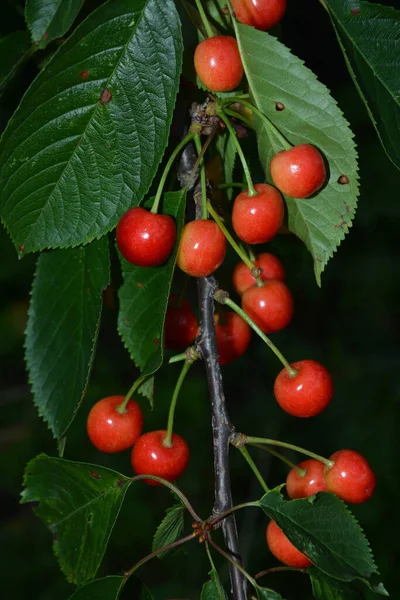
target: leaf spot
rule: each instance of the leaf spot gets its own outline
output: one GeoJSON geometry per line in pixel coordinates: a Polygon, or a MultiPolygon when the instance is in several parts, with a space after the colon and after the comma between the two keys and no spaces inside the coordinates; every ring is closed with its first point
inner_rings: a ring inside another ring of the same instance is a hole
{"type": "Polygon", "coordinates": [[[159,338],[154,338],[153,341],[154,346],[158,347],[160,342],[159,338]]]}
{"type": "Polygon", "coordinates": [[[48,37],[48,32],[45,32],[43,35],[42,40],[45,41],[48,37]]]}
{"type": "Polygon", "coordinates": [[[348,184],[350,183],[349,179],[346,175],[342,174],[338,179],[338,183],[342,185],[348,184]]]}
{"type": "Polygon", "coordinates": [[[89,471],[89,472],[91,476],[95,479],[101,479],[101,477],[96,471],[92,470],[89,471]]]}
{"type": "Polygon", "coordinates": [[[143,283],[139,282],[138,281],[137,286],[138,288],[142,288],[143,287],[143,283]]]}
{"type": "Polygon", "coordinates": [[[352,8],[350,11],[350,13],[354,16],[356,16],[360,14],[360,9],[358,8],[352,8]]]}
{"type": "Polygon", "coordinates": [[[112,97],[111,91],[107,88],[106,88],[101,92],[100,97],[100,101],[99,99],[100,104],[106,104],[111,101],[112,97]]]}
{"type": "Polygon", "coordinates": [[[275,110],[279,112],[284,110],[285,109],[285,105],[281,102],[277,101],[276,103],[275,101],[275,110]]]}
{"type": "Polygon", "coordinates": [[[79,77],[84,78],[82,79],[87,79],[89,76],[89,72],[88,70],[84,70],[79,73],[79,77]]]}
{"type": "Polygon", "coordinates": [[[119,481],[118,479],[117,486],[117,487],[121,488],[125,485],[125,481],[124,481],[120,479],[119,481]]]}

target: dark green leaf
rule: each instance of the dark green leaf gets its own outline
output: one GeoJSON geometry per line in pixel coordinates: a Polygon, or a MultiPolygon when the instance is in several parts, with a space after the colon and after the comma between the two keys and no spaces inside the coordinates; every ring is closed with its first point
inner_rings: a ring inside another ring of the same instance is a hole
{"type": "Polygon", "coordinates": [[[351,583],[342,582],[332,578],[323,573],[319,570],[315,568],[308,569],[312,587],[313,595],[316,600],[360,600],[364,597],[356,587],[351,583]]]}
{"type": "Polygon", "coordinates": [[[120,576],[109,576],[103,578],[94,580],[77,589],[68,600],[117,600],[125,581],[124,577],[120,576]]]}
{"type": "Polygon", "coordinates": [[[32,40],[38,44],[40,48],[44,48],[50,42],[55,39],[64,35],[72,25],[82,5],[82,0],[27,0],[25,8],[25,16],[28,27],[31,32],[32,40]]]}
{"type": "MultiPolygon", "coordinates": [[[[182,534],[184,522],[184,508],[180,503],[167,509],[166,515],[158,527],[155,535],[153,541],[152,551],[155,551],[163,547],[176,541],[182,534]]],[[[168,552],[168,551],[158,554],[158,558],[163,558],[168,552]]]]}
{"type": "Polygon", "coordinates": [[[267,588],[261,587],[257,587],[256,590],[257,596],[259,600],[283,600],[281,595],[273,590],[267,588]]]}
{"type": "MultiPolygon", "coordinates": [[[[175,266],[177,246],[165,265],[152,268],[137,267],[121,258],[124,283],[119,290],[120,308],[118,323],[118,329],[123,341],[136,365],[143,371],[143,376],[152,374],[161,366],[163,359],[163,334],[164,320],[175,266]]],[[[162,212],[175,218],[177,226],[177,239],[179,239],[184,217],[186,191],[165,193],[162,212]]],[[[151,205],[152,199],[146,204],[151,205]]]]}
{"type": "Polygon", "coordinates": [[[42,254],[39,258],[33,284],[26,337],[26,357],[35,403],[40,414],[48,424],[55,437],[60,438],[64,435],[75,415],[85,392],[93,360],[102,311],[102,292],[109,282],[109,259],[107,238],[106,237],[85,246],[66,250],[58,250],[42,254]]]}
{"type": "Polygon", "coordinates": [[[153,376],[152,376],[147,379],[138,387],[137,392],[149,400],[151,406],[153,406],[154,396],[154,390],[155,380],[153,376]]]}
{"type": "MultiPolygon", "coordinates": [[[[348,231],[356,210],[358,191],[357,156],[352,133],[339,108],[327,89],[305,65],[272,35],[235,22],[239,46],[254,103],[292,144],[309,143],[315,145],[324,155],[329,165],[327,185],[311,198],[297,200],[286,196],[289,229],[305,243],[314,259],[314,269],[317,281],[320,286],[321,273],[348,231]],[[340,175],[346,175],[350,184],[342,185],[338,182],[340,175]],[[285,105],[285,109],[280,112],[275,110],[277,100],[285,105]]],[[[278,137],[258,118],[254,118],[254,124],[257,135],[260,159],[269,178],[269,164],[273,154],[283,149],[278,137]]]]}
{"type": "Polygon", "coordinates": [[[227,596],[223,588],[219,578],[218,573],[215,568],[212,568],[209,574],[211,578],[208,582],[203,585],[201,593],[200,600],[227,600],[227,596]]]}
{"type": "Polygon", "coordinates": [[[34,509],[36,514],[46,523],[53,535],[54,550],[63,571],[70,582],[81,585],[95,576],[103,556],[122,503],[131,480],[115,471],[92,464],[73,462],[62,459],[49,457],[43,454],[29,462],[26,468],[24,479],[25,488],[22,494],[22,503],[39,502],[39,506],[34,509]]]}
{"type": "Polygon", "coordinates": [[[0,208],[2,217],[17,248],[23,245],[26,252],[48,248],[75,246],[102,236],[113,228],[127,209],[138,204],[147,192],[165,150],[178,86],[182,55],[180,22],[172,0],[120,0],[104,3],[78,27],[32,84],[6,129],[0,147],[0,208]]]}
{"type": "Polygon", "coordinates": [[[399,81],[400,63],[400,12],[391,7],[358,0],[325,0],[324,4],[327,7],[348,67],[357,89],[366,106],[367,110],[385,150],[395,165],[400,169],[400,85],[399,81]]]}
{"type": "Polygon", "coordinates": [[[16,31],[4,37],[0,38],[0,96],[1,96],[5,88],[29,55],[31,50],[31,45],[29,35],[24,31],[16,31]]]}

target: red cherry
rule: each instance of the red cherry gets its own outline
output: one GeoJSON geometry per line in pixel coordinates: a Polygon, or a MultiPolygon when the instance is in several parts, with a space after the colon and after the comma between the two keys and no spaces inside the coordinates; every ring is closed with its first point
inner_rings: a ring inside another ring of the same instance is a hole
{"type": "Polygon", "coordinates": [[[235,312],[229,312],[214,316],[216,325],[215,326],[220,364],[223,365],[230,363],[245,353],[249,345],[251,338],[251,330],[247,323],[235,312]]]}
{"type": "Polygon", "coordinates": [[[242,298],[242,308],[245,311],[264,333],[270,333],[278,331],[286,327],[291,321],[293,314],[293,298],[288,288],[282,281],[276,280],[270,280],[261,287],[251,287],[244,291],[242,298]]]}
{"type": "Polygon", "coordinates": [[[235,38],[228,36],[215,36],[204,40],[197,45],[194,55],[194,64],[197,75],[203,84],[212,91],[217,92],[230,91],[238,86],[243,76],[243,68],[237,42],[235,38]]]}
{"type": "Polygon", "coordinates": [[[177,263],[181,270],[190,275],[196,277],[202,277],[210,275],[220,266],[224,259],[226,252],[226,239],[218,226],[214,221],[204,219],[201,219],[187,223],[183,230],[177,257],[177,263]]]}
{"type": "MultiPolygon", "coordinates": [[[[285,280],[285,272],[282,263],[277,257],[270,253],[262,253],[257,256],[255,263],[255,266],[261,268],[262,272],[260,276],[261,280],[265,282],[270,279],[285,280]]],[[[251,271],[247,265],[243,262],[239,262],[236,266],[233,272],[233,283],[235,288],[239,295],[243,294],[245,290],[256,285],[257,283],[255,278],[251,275],[251,271]]]]}
{"type": "Polygon", "coordinates": [[[248,196],[248,189],[240,193],[234,201],[232,211],[232,225],[238,237],[248,244],[259,244],[264,243],[272,239],[277,233],[282,223],[284,215],[284,206],[281,194],[273,187],[268,184],[255,184],[255,188],[258,193],[254,196],[248,196]]]}
{"type": "MultiPolygon", "coordinates": [[[[172,482],[182,475],[189,461],[189,449],[185,441],[177,434],[173,433],[170,447],[165,446],[164,441],[167,433],[164,429],[147,433],[141,436],[137,441],[132,451],[131,458],[132,465],[134,470],[137,475],[146,474],[157,476],[172,482]]],[[[145,480],[148,485],[161,485],[153,480],[145,480]]]]}
{"type": "Polygon", "coordinates": [[[191,345],[198,334],[199,326],[195,315],[189,303],[184,299],[181,300],[179,305],[176,304],[177,300],[177,295],[171,295],[166,314],[164,326],[164,334],[165,346],[170,350],[185,348],[191,345]]]}
{"type": "Polygon", "coordinates": [[[299,417],[310,417],[315,416],[322,412],[329,404],[333,395],[333,383],[330,375],[326,368],[316,361],[310,360],[303,360],[291,364],[291,367],[297,371],[297,375],[291,377],[286,368],[282,369],[275,380],[274,389],[274,393],[277,401],[281,408],[291,415],[299,417]]]}
{"type": "Polygon", "coordinates": [[[96,403],[92,408],[89,413],[87,421],[87,433],[92,443],[98,450],[109,453],[113,453],[122,451],[132,447],[140,436],[143,424],[143,417],[141,409],[137,402],[129,400],[126,413],[120,413],[115,409],[124,399],[124,395],[117,395],[104,398],[96,403]]]}
{"type": "Polygon", "coordinates": [[[260,30],[266,30],[277,24],[281,20],[285,13],[286,9],[286,0],[230,0],[237,19],[242,23],[252,26],[260,30]]]}
{"type": "Polygon", "coordinates": [[[291,499],[301,498],[305,498],[322,491],[328,491],[325,481],[324,474],[325,465],[320,461],[313,459],[309,459],[299,463],[297,466],[305,470],[306,471],[304,475],[300,475],[296,469],[292,468],[288,474],[286,481],[286,489],[288,494],[291,499]]]}
{"type": "Polygon", "coordinates": [[[293,545],[277,524],[273,521],[270,521],[266,529],[266,537],[268,546],[272,554],[281,562],[289,566],[299,568],[306,568],[312,565],[311,561],[293,545]]]}
{"type": "Polygon", "coordinates": [[[123,215],[118,224],[116,231],[117,243],[120,251],[126,260],[137,266],[146,267],[156,266],[162,264],[170,255],[174,247],[176,239],[176,224],[170,216],[161,214],[154,214],[141,207],[137,207],[129,210],[123,215]]]}
{"type": "Polygon", "coordinates": [[[282,151],[273,156],[270,165],[270,171],[272,179],[277,188],[285,194],[294,198],[305,198],[311,195],[321,188],[326,178],[326,172],[323,158],[319,151],[313,146],[309,144],[299,144],[290,149],[282,151]]]}
{"type": "Polygon", "coordinates": [[[370,466],[364,457],[354,450],[345,449],[335,452],[329,459],[335,463],[331,468],[325,467],[325,479],[328,490],[347,502],[352,503],[362,503],[369,499],[373,494],[376,484],[376,477],[370,466]]]}

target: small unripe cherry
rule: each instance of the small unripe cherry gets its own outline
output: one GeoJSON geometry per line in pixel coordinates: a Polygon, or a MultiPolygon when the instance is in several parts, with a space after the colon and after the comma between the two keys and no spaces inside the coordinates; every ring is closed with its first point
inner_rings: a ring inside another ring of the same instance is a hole
{"type": "Polygon", "coordinates": [[[310,196],[320,189],[324,183],[326,178],[326,171],[323,158],[319,151],[313,146],[309,144],[299,144],[288,150],[284,150],[273,156],[270,165],[270,171],[272,179],[277,188],[285,194],[294,198],[306,198],[310,196]]]}
{"type": "MultiPolygon", "coordinates": [[[[271,279],[285,280],[285,273],[284,268],[280,260],[275,255],[265,252],[267,253],[261,253],[256,257],[255,266],[263,270],[259,278],[264,282],[271,279]]],[[[243,262],[239,262],[236,266],[233,272],[233,283],[236,290],[239,295],[242,295],[247,288],[257,285],[256,279],[252,276],[250,268],[243,262]]]]}
{"type": "Polygon", "coordinates": [[[186,348],[192,344],[198,333],[199,326],[194,312],[190,305],[186,299],[181,299],[179,304],[177,304],[177,295],[171,295],[166,313],[164,328],[164,336],[165,346],[169,349],[173,350],[186,348]]]}
{"type": "MultiPolygon", "coordinates": [[[[171,445],[167,446],[165,442],[167,431],[163,430],[159,430],[146,433],[139,438],[132,450],[131,459],[133,469],[137,475],[147,474],[157,476],[172,482],[182,475],[188,465],[190,452],[187,444],[179,434],[172,433],[171,445]]],[[[159,482],[149,479],[143,479],[147,484],[152,486],[161,485],[159,482]]]]}
{"type": "Polygon", "coordinates": [[[217,342],[219,357],[219,361],[222,366],[235,360],[245,353],[249,345],[251,338],[251,330],[248,324],[235,312],[227,312],[214,316],[217,342]]]}
{"type": "Polygon", "coordinates": [[[259,244],[264,243],[272,239],[277,233],[282,223],[284,216],[284,206],[282,197],[278,190],[268,184],[254,184],[257,194],[253,196],[249,196],[248,189],[242,192],[234,199],[232,210],[232,224],[233,228],[240,239],[249,244],[259,244]]]}
{"type": "Polygon", "coordinates": [[[332,467],[325,467],[325,479],[328,490],[347,502],[352,503],[362,503],[369,499],[373,494],[376,484],[376,479],[375,475],[366,459],[360,454],[354,450],[344,449],[334,453],[329,459],[335,463],[332,467]]]}
{"type": "Polygon", "coordinates": [[[305,473],[300,473],[296,468],[292,468],[289,472],[286,481],[286,489],[288,496],[292,499],[301,498],[305,498],[322,491],[328,492],[324,476],[325,465],[320,461],[313,459],[309,459],[299,463],[297,467],[305,471],[305,473]]]}
{"type": "Polygon", "coordinates": [[[116,407],[121,404],[124,399],[124,395],[117,395],[104,398],[96,403],[90,410],[87,420],[87,431],[89,438],[92,443],[98,450],[109,453],[116,453],[127,449],[133,446],[140,435],[143,425],[143,415],[140,406],[133,400],[129,400],[125,412],[121,413],[116,410],[116,407]]]}
{"type": "Polygon", "coordinates": [[[241,23],[255,27],[257,29],[265,31],[278,23],[284,16],[286,8],[286,0],[230,0],[236,17],[241,23]]]}
{"type": "Polygon", "coordinates": [[[210,38],[205,39],[197,45],[194,55],[194,64],[197,75],[203,84],[212,91],[217,92],[230,91],[238,86],[243,76],[243,67],[236,39],[230,36],[215,36],[210,38]]]}
{"type": "Polygon", "coordinates": [[[291,376],[286,368],[282,369],[275,380],[274,389],[274,393],[277,401],[283,410],[292,415],[298,417],[312,417],[317,415],[323,411],[329,404],[333,395],[333,384],[331,376],[325,367],[316,361],[310,360],[301,360],[290,365],[293,369],[297,371],[297,375],[291,376]]]}
{"type": "Polygon", "coordinates": [[[214,221],[203,219],[199,219],[186,224],[183,230],[177,257],[177,264],[181,270],[193,277],[204,277],[210,275],[220,266],[224,259],[226,252],[226,238],[218,226],[214,221]]]}
{"type": "Polygon", "coordinates": [[[266,529],[266,538],[268,546],[272,554],[281,562],[289,566],[297,568],[306,568],[312,565],[311,561],[301,552],[297,549],[287,537],[279,526],[274,521],[270,521],[266,529]]]}
{"type": "Polygon", "coordinates": [[[261,287],[251,287],[244,291],[242,298],[242,308],[264,333],[270,333],[278,331],[286,327],[291,321],[293,314],[293,298],[287,286],[282,281],[276,280],[269,280],[261,287]]]}

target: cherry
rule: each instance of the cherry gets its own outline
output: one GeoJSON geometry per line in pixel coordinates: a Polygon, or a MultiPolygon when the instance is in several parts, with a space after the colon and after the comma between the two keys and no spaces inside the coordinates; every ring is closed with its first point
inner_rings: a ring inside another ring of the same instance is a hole
{"type": "Polygon", "coordinates": [[[242,298],[242,308],[252,319],[264,333],[271,333],[281,330],[289,324],[293,315],[293,298],[287,286],[281,281],[273,279],[268,281],[261,287],[251,287],[244,291],[242,298]]]}
{"type": "Polygon", "coordinates": [[[226,253],[226,238],[214,221],[204,219],[201,219],[187,223],[183,230],[177,257],[177,264],[186,274],[196,277],[202,277],[207,276],[214,272],[222,263],[226,253]]]}
{"type": "Polygon", "coordinates": [[[194,55],[194,64],[197,75],[203,84],[212,91],[217,92],[230,91],[237,87],[243,76],[243,67],[236,39],[230,36],[216,36],[204,40],[197,45],[194,55]]]}
{"type": "Polygon", "coordinates": [[[281,20],[285,13],[286,7],[286,0],[230,0],[237,19],[242,23],[252,26],[260,30],[266,30],[277,24],[281,20]]]}
{"type": "MultiPolygon", "coordinates": [[[[257,256],[255,263],[255,266],[261,268],[262,272],[259,278],[264,282],[270,279],[278,279],[283,281],[285,278],[285,272],[281,261],[274,255],[270,253],[262,253],[257,256]]],[[[236,266],[233,272],[233,283],[235,288],[239,295],[242,295],[247,288],[257,285],[257,280],[253,277],[249,268],[244,262],[240,262],[236,266]]]]}
{"type": "MultiPolygon", "coordinates": [[[[131,460],[134,471],[137,475],[146,474],[158,476],[172,482],[182,475],[187,466],[189,459],[189,449],[185,441],[177,434],[173,433],[170,447],[166,446],[164,442],[167,432],[164,430],[159,430],[146,433],[139,438],[133,448],[131,456],[131,460]]],[[[156,480],[145,480],[148,485],[160,485],[156,480]]]]}
{"type": "Polygon", "coordinates": [[[328,491],[332,492],[345,501],[351,503],[363,503],[371,497],[374,491],[376,484],[376,477],[370,466],[364,457],[354,450],[345,449],[335,452],[329,459],[335,463],[331,468],[325,466],[325,478],[328,491]]]}
{"type": "Polygon", "coordinates": [[[268,546],[272,554],[281,562],[289,566],[299,568],[306,568],[312,565],[311,561],[293,545],[278,525],[274,521],[270,521],[266,529],[266,537],[268,546]]]}
{"type": "Polygon", "coordinates": [[[284,206],[281,194],[273,187],[268,184],[255,184],[255,188],[258,193],[254,196],[249,196],[248,190],[243,191],[235,198],[232,209],[232,225],[239,238],[245,242],[251,244],[259,244],[264,243],[272,239],[276,234],[282,223],[284,215],[284,206]]]}
{"type": "Polygon", "coordinates": [[[315,416],[322,412],[329,404],[333,395],[333,383],[330,375],[326,368],[316,361],[310,360],[304,360],[291,364],[291,367],[297,371],[296,375],[290,376],[286,368],[282,369],[275,380],[274,389],[274,393],[277,401],[281,408],[291,415],[299,417],[310,417],[315,416]]]}
{"type": "Polygon", "coordinates": [[[164,328],[164,334],[165,346],[170,350],[185,348],[192,344],[198,333],[199,326],[195,315],[189,303],[183,298],[178,306],[177,303],[177,295],[171,295],[166,313],[164,328]]]}
{"type": "Polygon", "coordinates": [[[126,260],[137,266],[146,267],[156,266],[162,264],[170,255],[174,247],[176,239],[176,226],[174,221],[170,216],[162,214],[154,214],[140,206],[129,210],[123,215],[118,224],[116,231],[117,243],[120,251],[126,260]]]}
{"type": "Polygon", "coordinates": [[[273,156],[270,165],[270,171],[272,179],[277,188],[285,194],[294,198],[305,198],[311,195],[321,188],[326,178],[326,172],[323,158],[319,151],[313,146],[309,144],[299,144],[290,149],[282,151],[273,156]]]}
{"type": "Polygon", "coordinates": [[[219,364],[224,365],[230,363],[245,353],[249,345],[251,338],[251,330],[247,323],[235,312],[229,312],[214,316],[216,325],[215,326],[219,357],[219,364]]]}
{"type": "Polygon", "coordinates": [[[320,461],[313,459],[309,459],[299,463],[297,466],[306,471],[304,475],[300,475],[296,469],[292,468],[288,474],[286,481],[286,489],[288,494],[291,499],[301,498],[305,498],[322,491],[328,492],[324,476],[325,465],[320,461]]]}
{"type": "Polygon", "coordinates": [[[92,408],[89,413],[87,421],[87,431],[89,438],[92,443],[98,450],[109,453],[113,453],[122,451],[132,447],[140,436],[143,424],[143,417],[141,409],[137,402],[130,400],[127,405],[126,412],[122,414],[116,410],[116,406],[120,404],[124,399],[124,395],[117,395],[104,398],[96,403],[92,408]]]}

